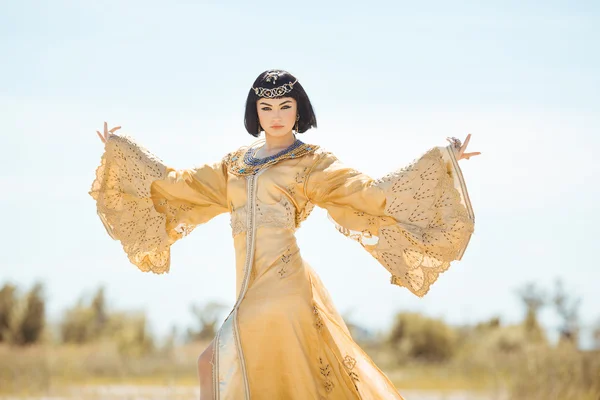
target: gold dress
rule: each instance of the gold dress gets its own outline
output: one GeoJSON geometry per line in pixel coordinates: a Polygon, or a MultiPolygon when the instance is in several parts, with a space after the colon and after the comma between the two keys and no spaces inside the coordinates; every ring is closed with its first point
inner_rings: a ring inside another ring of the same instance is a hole
{"type": "Polygon", "coordinates": [[[107,141],[90,193],[96,201],[98,214],[111,237],[120,241],[130,261],[143,271],[168,272],[170,265],[170,245],[218,214],[229,212],[236,257],[237,302],[216,335],[213,358],[214,399],[403,399],[394,385],[354,341],[317,274],[302,257],[294,233],[316,205],[327,210],[329,217],[341,233],[359,242],[391,275],[391,283],[405,287],[418,296],[425,295],[431,285],[453,260],[461,259],[474,228],[474,216],[463,178],[452,147],[434,147],[407,166],[377,180],[345,165],[330,152],[298,140],[287,149],[268,159],[257,159],[252,156],[262,140],[229,153],[219,162],[178,170],[169,167],[129,137],[112,134],[107,141]]]}

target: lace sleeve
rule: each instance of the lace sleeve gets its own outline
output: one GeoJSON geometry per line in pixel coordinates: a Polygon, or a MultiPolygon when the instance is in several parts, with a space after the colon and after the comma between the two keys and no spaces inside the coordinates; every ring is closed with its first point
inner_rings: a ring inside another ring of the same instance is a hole
{"type": "Polygon", "coordinates": [[[114,239],[120,241],[130,261],[142,271],[158,273],[168,272],[170,267],[170,245],[190,233],[197,225],[205,222],[218,214],[228,211],[226,197],[226,172],[221,163],[207,164],[194,169],[176,170],[167,166],[159,159],[129,137],[112,134],[107,142],[89,194],[96,200],[97,212],[109,235],[114,239]]]}
{"type": "Polygon", "coordinates": [[[328,216],[341,233],[357,241],[391,273],[391,283],[406,287],[417,296],[424,296],[440,274],[448,269],[452,260],[461,260],[474,228],[474,215],[464,180],[453,150],[449,147],[434,147],[407,166],[376,180],[351,168],[345,166],[330,153],[325,153],[315,164],[309,177],[306,192],[308,198],[328,211],[328,216]]]}

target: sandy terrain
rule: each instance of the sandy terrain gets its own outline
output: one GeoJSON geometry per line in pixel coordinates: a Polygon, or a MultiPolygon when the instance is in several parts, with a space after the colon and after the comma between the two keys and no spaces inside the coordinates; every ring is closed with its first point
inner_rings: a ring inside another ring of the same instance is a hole
{"type": "MultiPolygon", "coordinates": [[[[199,390],[188,387],[132,386],[122,385],[109,385],[105,386],[96,386],[74,387],[62,394],[58,395],[39,397],[28,397],[0,396],[0,400],[114,400],[193,400],[199,398],[199,390]]],[[[456,392],[446,393],[422,391],[402,391],[403,397],[407,400],[495,400],[493,397],[471,394],[464,392],[456,392]]]]}

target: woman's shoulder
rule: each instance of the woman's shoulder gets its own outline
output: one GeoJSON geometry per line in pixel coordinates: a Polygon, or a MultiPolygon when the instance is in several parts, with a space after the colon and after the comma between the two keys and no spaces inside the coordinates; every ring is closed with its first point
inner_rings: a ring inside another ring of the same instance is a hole
{"type": "Polygon", "coordinates": [[[227,153],[223,158],[223,162],[229,163],[233,160],[234,161],[241,156],[243,156],[250,147],[250,145],[245,144],[247,145],[243,145],[232,151],[227,153]]]}
{"type": "Polygon", "coordinates": [[[243,160],[246,153],[252,146],[252,144],[244,144],[233,150],[225,154],[222,159],[222,163],[227,166],[228,169],[232,168],[233,165],[240,163],[240,160],[243,160]]]}
{"type": "Polygon", "coordinates": [[[327,148],[322,146],[315,145],[315,150],[306,157],[307,162],[312,166],[319,164],[328,160],[335,160],[337,159],[333,152],[327,148]]]}

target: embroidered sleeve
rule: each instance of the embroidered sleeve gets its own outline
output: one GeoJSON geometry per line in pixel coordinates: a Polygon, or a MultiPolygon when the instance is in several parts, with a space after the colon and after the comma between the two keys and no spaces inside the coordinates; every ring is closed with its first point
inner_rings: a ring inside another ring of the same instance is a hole
{"type": "Polygon", "coordinates": [[[332,153],[326,152],[314,163],[305,187],[306,195],[312,202],[328,211],[328,216],[340,232],[357,241],[391,273],[391,283],[406,287],[417,296],[423,297],[440,274],[448,269],[452,261],[461,259],[474,229],[474,216],[464,180],[453,150],[449,147],[434,147],[407,166],[376,180],[343,164],[332,153]]]}
{"type": "Polygon", "coordinates": [[[120,241],[130,261],[142,271],[158,273],[168,272],[170,265],[170,245],[190,233],[198,225],[204,223],[217,215],[228,211],[226,196],[227,174],[223,162],[202,165],[197,168],[177,170],[167,166],[159,159],[129,137],[112,134],[107,142],[89,194],[96,200],[97,212],[109,235],[114,239],[120,241]]]}

